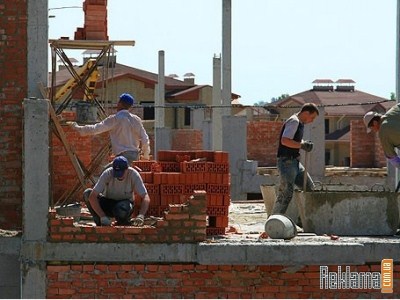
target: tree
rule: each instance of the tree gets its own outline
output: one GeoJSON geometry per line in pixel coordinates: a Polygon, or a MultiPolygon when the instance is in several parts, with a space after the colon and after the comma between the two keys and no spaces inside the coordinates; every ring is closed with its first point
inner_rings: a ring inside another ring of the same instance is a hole
{"type": "Polygon", "coordinates": [[[390,95],[390,100],[396,100],[396,94],[393,92],[391,92],[390,95]]]}
{"type": "Polygon", "coordinates": [[[276,99],[275,97],[271,98],[271,103],[274,102],[284,99],[289,97],[289,94],[283,94],[278,97],[276,99]]]}
{"type": "Polygon", "coordinates": [[[271,98],[270,102],[266,101],[259,101],[253,104],[256,106],[265,106],[266,104],[275,102],[279,100],[284,99],[289,97],[289,94],[283,94],[276,98],[274,97],[271,98]]]}

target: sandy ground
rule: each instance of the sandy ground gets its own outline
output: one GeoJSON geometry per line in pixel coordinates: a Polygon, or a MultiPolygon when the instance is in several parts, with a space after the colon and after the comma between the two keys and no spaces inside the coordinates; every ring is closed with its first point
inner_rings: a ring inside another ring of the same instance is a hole
{"type": "Polygon", "coordinates": [[[231,203],[229,210],[229,225],[237,229],[239,233],[247,234],[259,234],[264,232],[264,228],[268,215],[265,210],[264,202],[262,200],[258,201],[244,201],[231,203]]]}

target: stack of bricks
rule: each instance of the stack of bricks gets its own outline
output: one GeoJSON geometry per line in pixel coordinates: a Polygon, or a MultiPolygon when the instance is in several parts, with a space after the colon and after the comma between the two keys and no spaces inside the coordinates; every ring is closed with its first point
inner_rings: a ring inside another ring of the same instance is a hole
{"type": "Polygon", "coordinates": [[[204,191],[197,191],[182,204],[170,204],[167,209],[163,212],[163,218],[157,219],[151,224],[140,227],[128,226],[93,226],[90,224],[75,224],[73,217],[66,217],[58,216],[54,210],[51,210],[49,219],[50,235],[49,237],[52,242],[73,242],[77,243],[88,242],[106,242],[127,243],[131,242],[142,243],[194,243],[201,242],[206,240],[206,195],[204,191]]]}
{"type": "Polygon", "coordinates": [[[84,28],[79,27],[76,31],[74,37],[75,40],[108,40],[107,15],[107,0],[85,0],[83,4],[84,16],[84,28]]]}
{"type": "MultiPolygon", "coordinates": [[[[204,190],[207,194],[207,214],[208,218],[207,235],[220,235],[225,234],[225,230],[228,225],[228,215],[230,200],[230,182],[228,153],[220,151],[158,151],[158,161],[134,161],[134,166],[140,169],[140,173],[144,182],[151,200],[149,209],[147,215],[157,216],[161,216],[169,204],[177,204],[184,203],[189,196],[196,190],[204,190]]],[[[135,214],[137,214],[140,208],[141,198],[136,194],[135,201],[135,214]]]]}

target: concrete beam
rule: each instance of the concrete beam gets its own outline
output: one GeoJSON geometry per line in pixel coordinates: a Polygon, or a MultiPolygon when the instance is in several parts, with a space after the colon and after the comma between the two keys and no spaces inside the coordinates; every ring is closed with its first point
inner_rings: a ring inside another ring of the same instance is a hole
{"type": "Polygon", "coordinates": [[[352,264],[361,265],[365,263],[364,250],[363,245],[355,243],[326,244],[312,243],[298,244],[282,241],[275,242],[233,245],[229,244],[214,245],[206,244],[200,244],[197,253],[197,262],[201,264],[222,265],[228,264],[229,265],[329,265],[352,264]]]}
{"type": "Polygon", "coordinates": [[[126,243],[122,244],[112,243],[45,243],[25,242],[21,254],[25,260],[30,261],[102,262],[107,263],[113,262],[146,264],[151,263],[196,263],[204,265],[337,265],[362,265],[368,263],[379,262],[384,258],[391,258],[396,262],[400,262],[399,248],[400,242],[397,238],[341,238],[337,241],[315,236],[315,241],[302,241],[299,236],[294,239],[289,241],[280,240],[244,241],[215,241],[215,243],[183,244],[146,244],[126,243]]]}
{"type": "Polygon", "coordinates": [[[112,243],[47,243],[46,244],[25,242],[22,254],[26,259],[52,261],[65,261],[88,262],[95,261],[100,262],[153,263],[192,263],[196,261],[196,254],[197,244],[138,244],[126,243],[122,244],[112,243]]]}

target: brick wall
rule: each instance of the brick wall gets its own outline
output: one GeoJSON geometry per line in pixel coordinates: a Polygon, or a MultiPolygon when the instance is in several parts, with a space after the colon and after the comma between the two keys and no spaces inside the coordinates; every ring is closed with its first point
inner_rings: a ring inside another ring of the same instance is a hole
{"type": "Polygon", "coordinates": [[[203,138],[202,131],[198,130],[188,129],[177,129],[172,131],[171,151],[172,150],[202,150],[203,148],[203,138]]]}
{"type": "Polygon", "coordinates": [[[107,227],[78,224],[74,224],[73,217],[64,217],[58,216],[53,210],[50,214],[49,228],[50,232],[50,241],[57,242],[73,242],[77,243],[82,242],[104,242],[127,243],[135,242],[138,243],[192,243],[204,241],[206,237],[206,194],[204,191],[196,191],[193,196],[187,197],[183,204],[169,204],[163,213],[163,218],[156,220],[154,224],[146,225],[142,227],[124,226],[115,226],[107,227]]]}
{"type": "Polygon", "coordinates": [[[21,229],[22,225],[22,120],[23,113],[22,106],[22,101],[27,95],[27,2],[24,0],[17,0],[13,1],[1,1],[0,6],[0,110],[1,129],[0,132],[0,185],[0,228],[7,229],[21,229]]]}
{"type": "Polygon", "coordinates": [[[367,134],[364,124],[362,120],[352,120],[350,126],[350,153],[351,167],[362,168],[381,167],[386,166],[386,160],[384,156],[382,148],[380,144],[379,139],[374,133],[367,134]]]}
{"type": "MultiPolygon", "coordinates": [[[[53,162],[52,175],[52,192],[54,203],[66,191],[71,189],[78,181],[78,178],[75,170],[68,156],[65,148],[53,132],[52,139],[52,148],[51,150],[53,162]]],[[[109,141],[108,133],[92,136],[80,136],[78,132],[68,126],[62,126],[69,145],[70,145],[78,157],[87,168],[88,166],[101,147],[109,141]]],[[[108,162],[108,157],[106,157],[93,174],[96,175],[100,174],[104,165],[108,162]]],[[[82,187],[76,194],[77,199],[70,202],[81,201],[81,195],[83,191],[82,187]]]]}
{"type": "MultiPolygon", "coordinates": [[[[319,266],[306,266],[294,273],[285,270],[285,266],[208,265],[184,264],[169,264],[165,265],[143,264],[91,264],[66,265],[50,264],[47,268],[47,298],[215,298],[272,298],[400,298],[400,265],[394,265],[394,294],[382,294],[379,289],[354,290],[348,289],[334,290],[320,289],[320,271],[319,266]]],[[[381,265],[350,266],[351,272],[379,272],[381,265]]],[[[337,273],[337,267],[329,267],[329,271],[337,273]]]]}
{"type": "Polygon", "coordinates": [[[375,158],[374,163],[375,167],[386,167],[387,165],[387,160],[384,154],[382,146],[381,146],[378,134],[373,134],[374,136],[375,147],[374,148],[375,158]]]}
{"type": "Polygon", "coordinates": [[[83,2],[84,20],[84,26],[77,29],[74,35],[74,40],[108,40],[108,36],[107,5],[107,0],[86,0],[83,2]]]}
{"type": "Polygon", "coordinates": [[[277,150],[279,143],[279,135],[283,122],[263,121],[252,121],[247,123],[247,147],[248,159],[258,161],[258,166],[267,166],[272,167],[276,166],[276,156],[277,150]]]}

